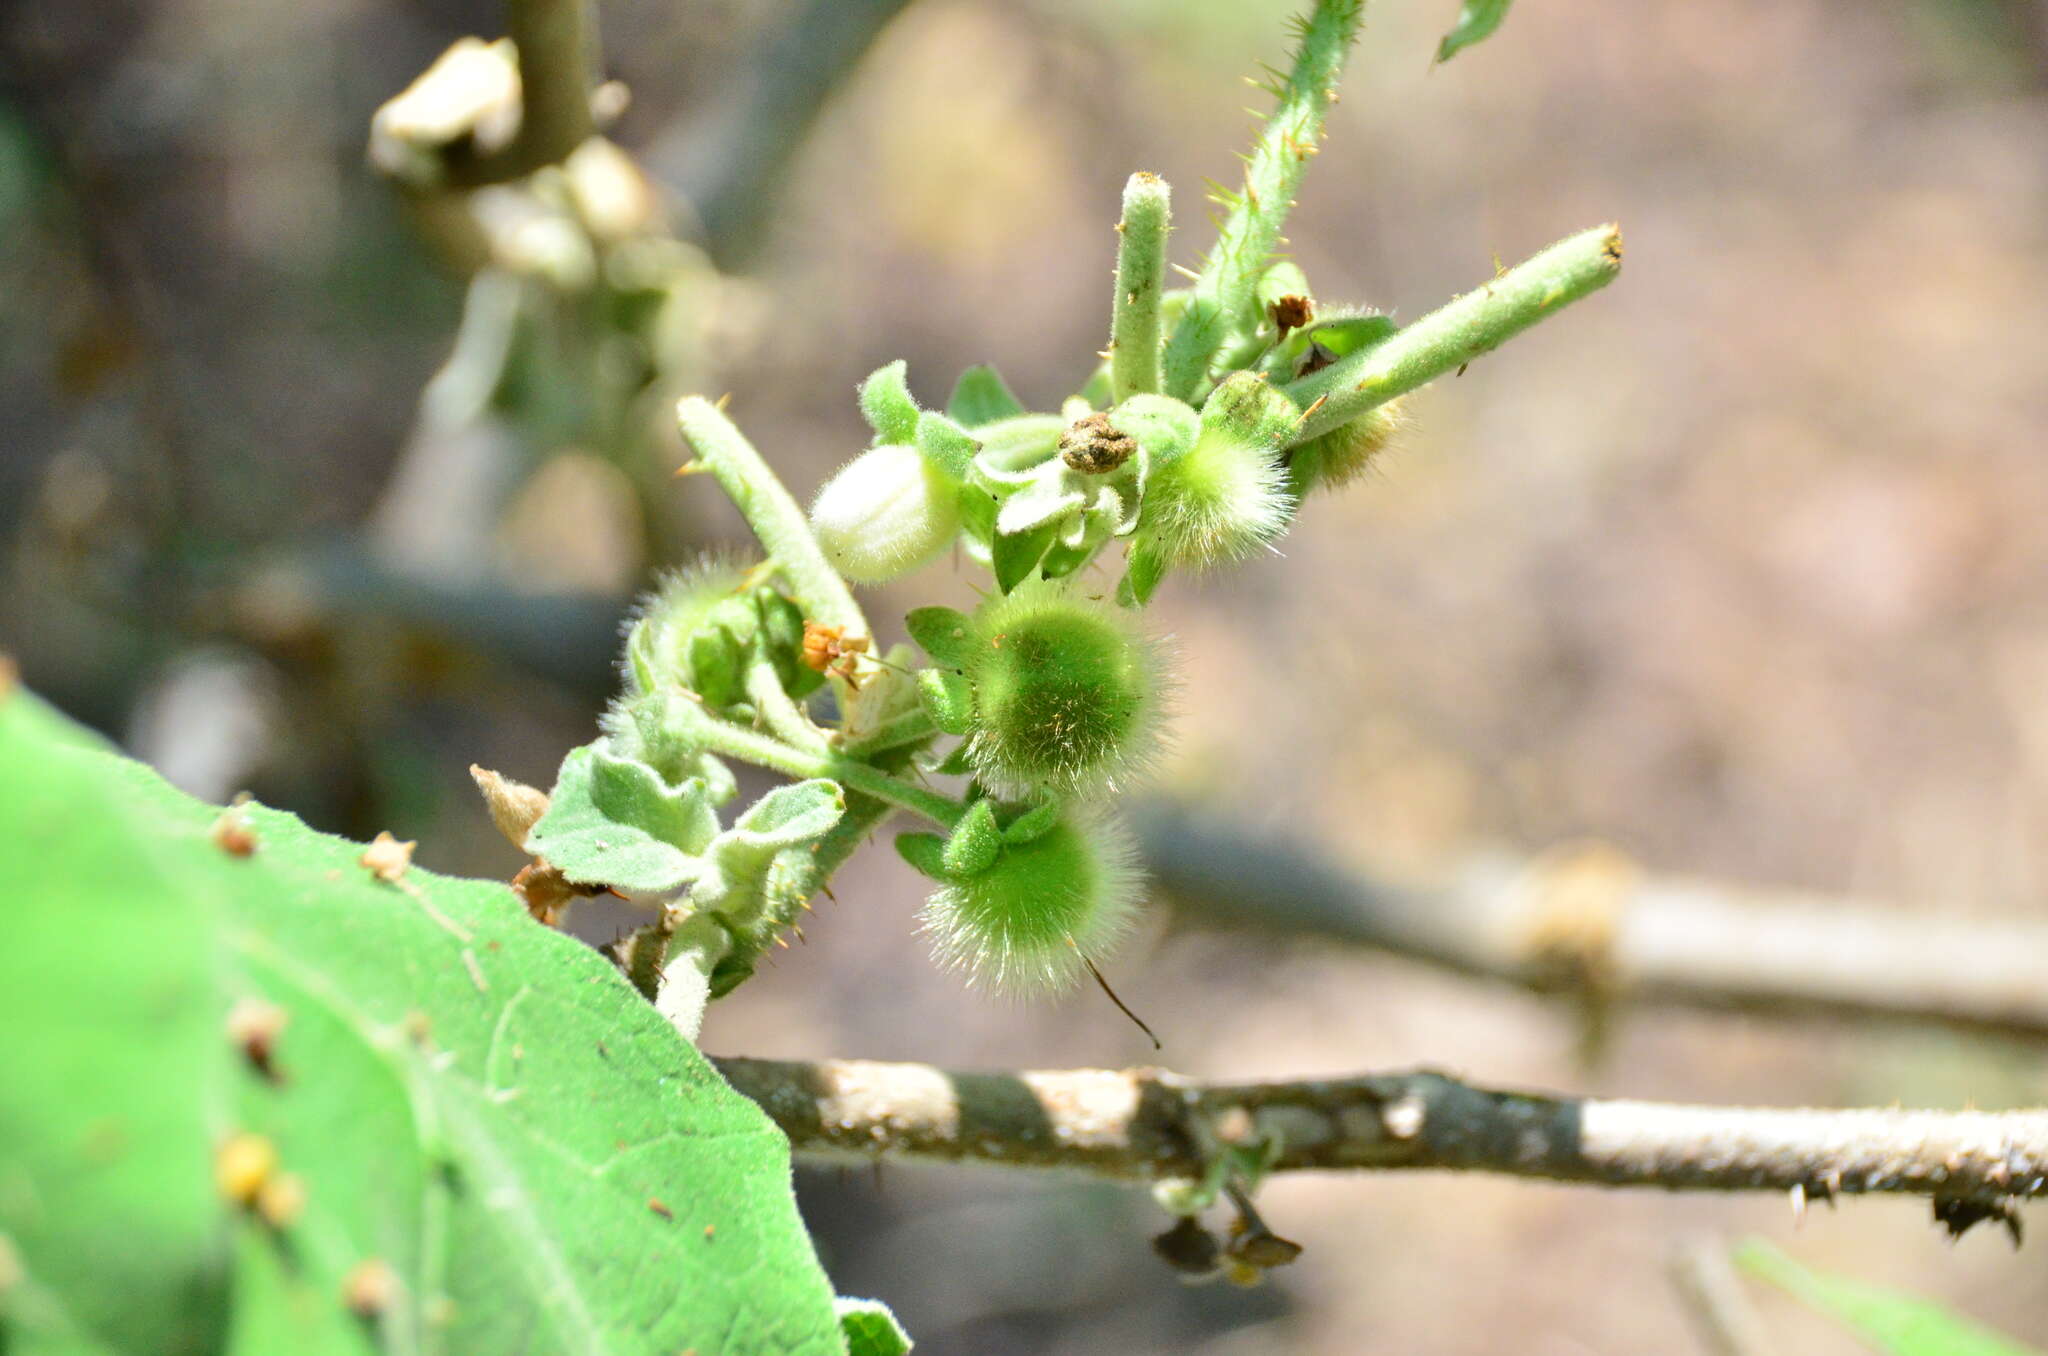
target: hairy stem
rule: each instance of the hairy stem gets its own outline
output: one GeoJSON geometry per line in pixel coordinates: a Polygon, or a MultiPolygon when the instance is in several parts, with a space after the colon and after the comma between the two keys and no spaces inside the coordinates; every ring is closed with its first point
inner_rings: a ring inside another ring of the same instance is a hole
{"type": "Polygon", "coordinates": [[[1477,1087],[1432,1071],[1237,1085],[1197,1081],[1154,1069],[965,1074],[921,1065],[838,1060],[807,1063],[728,1058],[715,1061],[730,1083],[766,1109],[799,1152],[1065,1168],[1136,1180],[1201,1177],[1222,1142],[1278,1142],[1277,1171],[1441,1169],[1590,1184],[1702,1191],[1798,1190],[1801,1199],[1839,1194],[1904,1193],[1983,1202],[2048,1194],[2048,1111],[1979,1112],[1733,1108],[1563,1097],[1477,1087]]]}
{"type": "Polygon", "coordinates": [[[1235,330],[1255,327],[1256,284],[1277,246],[1308,160],[1318,151],[1326,112],[1363,15],[1363,0],[1318,0],[1313,13],[1302,26],[1294,64],[1284,84],[1273,90],[1279,104],[1248,155],[1242,191],[1222,197],[1229,210],[1164,354],[1165,393],[1194,403],[1209,380],[1211,361],[1235,330]]]}
{"type": "Polygon", "coordinates": [[[865,760],[885,751],[898,749],[933,738],[942,733],[921,708],[896,716],[857,740],[847,742],[839,749],[844,756],[865,760]]]}
{"type": "Polygon", "coordinates": [[[770,660],[757,656],[749,665],[745,684],[748,697],[766,728],[778,738],[798,749],[821,754],[827,750],[826,736],[789,695],[770,660]]]}
{"type": "Polygon", "coordinates": [[[1603,287],[1618,274],[1623,254],[1619,227],[1609,224],[1583,231],[1552,246],[1481,287],[1458,298],[1373,346],[1281,388],[1305,411],[1295,442],[1304,441],[1341,425],[1476,358],[1559,309],[1603,287]]]}
{"type": "Polygon", "coordinates": [[[1124,189],[1110,345],[1113,398],[1118,402],[1133,394],[1158,392],[1161,384],[1161,313],[1167,242],[1171,226],[1169,185],[1156,175],[1141,171],[1132,176],[1124,189]]]}
{"type": "Polygon", "coordinates": [[[869,625],[846,584],[825,558],[811,531],[804,512],[745,436],[711,401],[693,395],[678,402],[677,417],[683,435],[744,516],[788,582],[807,619],[840,628],[849,636],[870,636],[869,625]]]}
{"type": "Polygon", "coordinates": [[[804,751],[772,736],[732,724],[692,703],[677,704],[686,739],[704,751],[778,771],[795,779],[830,778],[850,790],[922,816],[950,829],[965,810],[959,801],[905,781],[873,765],[846,757],[804,751]]]}

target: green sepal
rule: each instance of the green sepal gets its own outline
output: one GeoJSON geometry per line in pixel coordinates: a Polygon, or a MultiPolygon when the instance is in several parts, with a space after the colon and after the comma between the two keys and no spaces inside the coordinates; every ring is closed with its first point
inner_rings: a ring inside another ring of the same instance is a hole
{"type": "Polygon", "coordinates": [[[900,359],[874,371],[859,387],[859,404],[864,417],[874,431],[876,444],[908,444],[914,442],[920,411],[907,386],[907,363],[900,359]]]}
{"type": "Polygon", "coordinates": [[[943,757],[936,760],[921,759],[917,765],[924,771],[932,775],[964,775],[973,769],[966,744],[956,746],[943,757]]]}
{"type": "Polygon", "coordinates": [[[946,415],[968,429],[1026,413],[1025,409],[994,368],[987,365],[979,365],[962,371],[947,403],[946,415]]]}
{"type": "Polygon", "coordinates": [[[1373,348],[1398,332],[1399,327],[1391,316],[1376,312],[1346,312],[1331,315],[1290,333],[1284,341],[1274,346],[1259,364],[1259,369],[1273,381],[1283,383],[1297,379],[1307,364],[1312,347],[1320,346],[1331,361],[1373,348]]]}
{"type": "Polygon", "coordinates": [[[963,613],[947,607],[929,606],[914,609],[906,615],[905,624],[911,638],[936,663],[953,668],[964,667],[973,652],[974,628],[972,620],[963,613]]]}
{"type": "Polygon", "coordinates": [[[1151,470],[1156,470],[1185,454],[1198,437],[1200,416],[1194,408],[1181,401],[1165,396],[1145,394],[1129,398],[1109,413],[1112,423],[1135,439],[1151,470]]]}
{"type": "Polygon", "coordinates": [[[1303,331],[1304,337],[1315,341],[1340,358],[1375,347],[1398,331],[1398,326],[1391,316],[1375,312],[1371,313],[1338,316],[1312,324],[1303,331]]]}
{"type": "Polygon", "coordinates": [[[1024,812],[1003,829],[1003,839],[1006,844],[1017,845],[1032,842],[1052,829],[1060,820],[1063,807],[1058,800],[1044,802],[1024,812]]]}
{"type": "Polygon", "coordinates": [[[1060,579],[1072,574],[1087,564],[1095,556],[1098,543],[1086,543],[1070,546],[1063,543],[1055,543],[1048,551],[1040,563],[1041,572],[1048,579],[1060,579]]]}
{"type": "Polygon", "coordinates": [[[976,428],[975,435],[983,448],[975,460],[982,479],[992,489],[995,485],[1016,483],[1021,475],[1056,455],[1061,435],[1068,423],[1057,415],[1028,413],[976,428]]]}
{"type": "Polygon", "coordinates": [[[971,484],[962,484],[958,493],[962,532],[967,541],[985,552],[995,534],[995,523],[998,507],[995,497],[986,490],[971,484]]]}
{"type": "Polygon", "coordinates": [[[1058,521],[1086,503],[1087,492],[1079,483],[1079,476],[1059,462],[1050,462],[1004,500],[998,512],[996,526],[999,537],[1015,536],[1058,521]]]}
{"type": "Polygon", "coordinates": [[[891,1310],[881,1301],[840,1297],[835,1300],[835,1309],[849,1356],[907,1356],[912,1349],[912,1341],[891,1310]]]}
{"type": "Polygon", "coordinates": [[[975,456],[980,450],[981,444],[947,416],[927,410],[919,415],[915,425],[914,444],[927,462],[952,482],[965,482],[972,472],[975,456]]]}
{"type": "Polygon", "coordinates": [[[1255,291],[1256,302],[1264,312],[1285,296],[1312,296],[1306,274],[1293,260],[1283,259],[1271,264],[1261,276],[1255,291]]]}
{"type": "Polygon", "coordinates": [[[1057,535],[1059,525],[1056,518],[1021,533],[997,536],[992,546],[992,568],[1000,591],[1007,595],[1032,574],[1057,535]]]}
{"type": "Polygon", "coordinates": [[[1117,602],[1125,608],[1140,608],[1148,603],[1167,570],[1167,561],[1162,553],[1141,544],[1133,547],[1128,554],[1126,571],[1118,585],[1117,602]]]}
{"type": "Polygon", "coordinates": [[[975,802],[960,819],[946,839],[942,852],[941,864],[948,877],[956,880],[970,878],[985,871],[994,865],[1002,850],[1004,837],[997,823],[992,802],[984,798],[975,802]]]}
{"type": "Polygon", "coordinates": [[[895,845],[900,855],[911,867],[930,879],[943,881],[947,879],[944,863],[945,840],[937,834],[926,832],[910,832],[897,835],[895,845]]]}
{"type": "Polygon", "coordinates": [[[571,751],[564,759],[547,810],[526,836],[525,851],[546,859],[574,883],[648,893],[667,893],[703,875],[704,855],[720,829],[711,801],[712,787],[697,777],[672,787],[647,763],[615,755],[604,738],[571,751]]]}
{"type": "Polygon", "coordinates": [[[943,733],[957,736],[967,734],[972,727],[974,708],[972,687],[961,673],[944,669],[924,669],[917,674],[918,696],[924,712],[943,733]]]}
{"type": "Polygon", "coordinates": [[[804,625],[802,609],[794,600],[773,589],[763,588],[756,594],[761,622],[757,643],[773,665],[778,679],[790,697],[800,701],[824,684],[826,675],[805,665],[801,659],[804,625]]]}
{"type": "Polygon", "coordinates": [[[1214,434],[1234,443],[1278,451],[1298,432],[1301,414],[1298,406],[1261,374],[1240,370],[1219,383],[1202,407],[1200,425],[1203,436],[1214,434]]]}
{"type": "Polygon", "coordinates": [[[694,691],[710,706],[721,709],[730,708],[744,698],[744,676],[745,652],[742,645],[725,626],[711,625],[691,636],[687,647],[694,691]]]}

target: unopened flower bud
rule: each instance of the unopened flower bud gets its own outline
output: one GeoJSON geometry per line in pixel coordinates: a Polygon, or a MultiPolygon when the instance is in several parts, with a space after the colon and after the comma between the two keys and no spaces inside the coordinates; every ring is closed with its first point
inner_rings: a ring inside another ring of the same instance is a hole
{"type": "Polygon", "coordinates": [[[896,578],[934,559],[952,543],[960,527],[956,485],[926,460],[914,446],[887,443],[860,454],[822,487],[812,508],[811,524],[828,559],[849,579],[857,583],[880,584],[896,578]]]}

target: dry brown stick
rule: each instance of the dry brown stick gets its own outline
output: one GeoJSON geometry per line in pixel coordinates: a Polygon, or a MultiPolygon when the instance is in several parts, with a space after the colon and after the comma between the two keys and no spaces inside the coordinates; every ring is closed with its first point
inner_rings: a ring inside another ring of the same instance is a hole
{"type": "Polygon", "coordinates": [[[1981,1203],[2048,1194],[2048,1109],[2006,1112],[1731,1108],[1565,1097],[1481,1088],[1432,1071],[1251,1084],[1211,1084],[1152,1069],[963,1074],[923,1065],[846,1060],[795,1062],[724,1058],[714,1061],[734,1087],[762,1106],[801,1153],[1075,1169],[1110,1178],[1153,1180],[1201,1176],[1222,1144],[1278,1140],[1276,1171],[1434,1169],[1491,1173],[1563,1182],[1698,1191],[1785,1190],[1803,1199],[1883,1191],[1981,1203]]]}
{"type": "Polygon", "coordinates": [[[1610,850],[1476,859],[1451,883],[1430,887],[1403,886],[1340,871],[1305,845],[1246,835],[1223,821],[1156,805],[1137,818],[1144,855],[1155,880],[1187,921],[1317,938],[1377,949],[1542,991],[1591,983],[1607,998],[1776,1013],[1912,1019],[2037,1039],[2048,1036],[2048,926],[2030,922],[1936,917],[1844,898],[1827,898],[1654,876],[1634,869],[1610,850]]]}

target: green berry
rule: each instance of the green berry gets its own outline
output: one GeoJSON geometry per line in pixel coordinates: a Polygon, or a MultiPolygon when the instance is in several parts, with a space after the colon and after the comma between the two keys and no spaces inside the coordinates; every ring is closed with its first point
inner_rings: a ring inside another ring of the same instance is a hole
{"type": "Polygon", "coordinates": [[[665,576],[629,623],[625,668],[627,694],[635,697],[676,685],[698,693],[707,677],[713,686],[723,686],[730,678],[726,670],[736,661],[706,649],[707,637],[718,636],[717,644],[741,651],[751,639],[759,616],[741,595],[751,569],[748,562],[721,554],[709,554],[665,576]],[[699,674],[700,660],[715,667],[718,672],[699,674]]]}
{"type": "Polygon", "coordinates": [[[938,963],[966,972],[972,984],[1015,995],[1065,988],[1083,973],[1084,961],[1102,958],[1127,931],[1142,886],[1134,846],[1121,822],[1097,807],[1075,810],[1049,830],[1023,843],[1007,843],[993,865],[970,877],[951,879],[931,895],[920,917],[938,963]]]}
{"type": "Polygon", "coordinates": [[[1032,580],[986,605],[974,619],[974,645],[964,657],[964,670],[974,696],[967,754],[981,782],[1000,792],[1020,796],[1040,788],[1069,792],[1094,783],[1117,783],[1144,769],[1156,751],[1162,703],[1163,662],[1159,645],[1140,629],[1133,614],[1089,597],[1063,582],[1032,580]]]}
{"type": "Polygon", "coordinates": [[[1278,536],[1286,527],[1294,508],[1278,453],[1300,417],[1292,402],[1256,373],[1238,372],[1220,385],[1203,406],[1198,437],[1184,453],[1155,466],[1147,488],[1139,539],[1169,564],[1198,569],[1242,557],[1278,536]]]}
{"type": "Polygon", "coordinates": [[[1362,475],[1407,423],[1399,398],[1292,448],[1291,459],[1294,483],[1303,488],[1338,489],[1362,475]]]}

